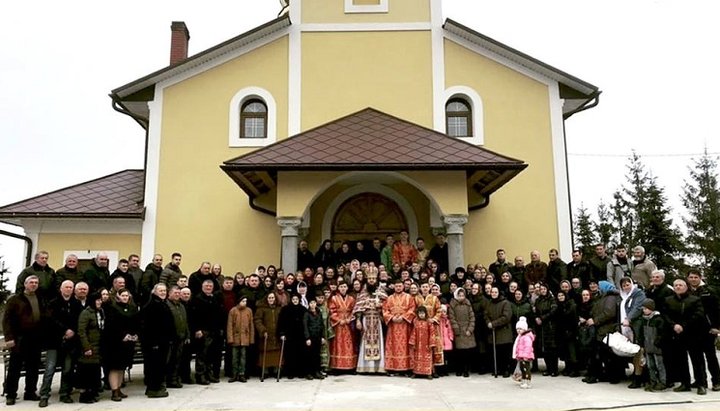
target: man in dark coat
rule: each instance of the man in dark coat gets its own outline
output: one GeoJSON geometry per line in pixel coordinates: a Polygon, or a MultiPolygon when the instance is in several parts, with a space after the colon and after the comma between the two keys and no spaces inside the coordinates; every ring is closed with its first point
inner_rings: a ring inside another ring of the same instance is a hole
{"type": "Polygon", "coordinates": [[[24,364],[26,371],[24,400],[39,401],[40,397],[36,393],[39,369],[41,362],[42,318],[45,308],[43,301],[36,293],[39,286],[39,280],[36,275],[30,274],[25,279],[23,283],[23,292],[13,295],[7,302],[3,319],[3,330],[6,348],[10,350],[10,357],[5,384],[6,402],[8,406],[15,405],[17,396],[20,374],[24,364]]]}
{"type": "Polygon", "coordinates": [[[37,276],[39,284],[35,294],[46,302],[54,298],[57,292],[56,283],[56,276],[55,272],[48,264],[49,254],[45,251],[41,251],[35,254],[35,260],[30,266],[26,268],[18,275],[15,294],[22,294],[24,290],[24,281],[30,276],[37,276]]]}
{"type": "Polygon", "coordinates": [[[504,249],[497,249],[496,254],[497,259],[492,263],[488,266],[488,271],[494,275],[496,279],[499,279],[501,275],[505,272],[509,272],[511,268],[511,264],[506,260],[506,253],[504,249]]]}
{"type": "Polygon", "coordinates": [[[146,389],[145,395],[150,398],[163,398],[169,395],[165,386],[165,374],[170,343],[175,334],[174,319],[170,309],[165,302],[168,290],[164,284],[158,283],[154,287],[150,301],[141,309],[142,331],[141,339],[144,364],[144,370],[146,389]]]}
{"type": "Polygon", "coordinates": [[[592,317],[586,321],[585,326],[594,326],[596,331],[596,339],[594,343],[594,352],[589,360],[588,374],[582,381],[590,384],[597,383],[602,376],[603,372],[603,364],[605,375],[611,384],[618,384],[624,373],[624,365],[603,340],[607,335],[616,331],[619,327],[618,318],[619,305],[621,298],[613,283],[606,281],[602,281],[598,284],[600,295],[592,308],[591,313],[592,317]]]}
{"type": "Polygon", "coordinates": [[[66,257],[64,266],[56,271],[55,282],[55,287],[58,291],[64,281],[69,280],[76,284],[80,281],[81,275],[78,269],[78,265],[79,259],[75,254],[71,254],[66,257]]]}
{"type": "Polygon", "coordinates": [[[162,267],[163,259],[162,255],[158,254],[155,254],[151,263],[148,264],[137,286],[138,288],[138,295],[137,302],[140,307],[144,306],[149,300],[154,287],[158,282],[163,269],[162,267]]]}
{"type": "Polygon", "coordinates": [[[59,296],[50,302],[48,306],[45,338],[46,358],[46,366],[40,391],[40,407],[47,406],[51,391],[52,381],[58,364],[62,367],[61,382],[59,393],[61,403],[72,403],[70,396],[72,392],[74,371],[79,352],[78,319],[84,307],[74,298],[74,285],[72,281],[66,279],[60,286],[59,296]]]}
{"type": "MultiPolygon", "coordinates": [[[[436,236],[436,243],[431,249],[427,258],[433,260],[437,264],[438,268],[438,273],[445,272],[450,274],[449,267],[449,250],[448,245],[446,242],[445,234],[439,232],[436,236]]],[[[386,269],[390,269],[390,267],[386,267],[386,269]]],[[[395,273],[396,276],[398,273],[395,273]]]]}
{"type": "Polygon", "coordinates": [[[182,258],[182,254],[176,252],[171,255],[171,261],[163,270],[159,278],[159,282],[164,283],[168,287],[170,287],[177,284],[178,279],[182,273],[180,266],[182,258]]]}
{"type": "Polygon", "coordinates": [[[588,262],[583,260],[583,255],[582,250],[578,249],[574,249],[572,253],[572,261],[567,264],[567,271],[569,279],[576,278],[580,279],[583,288],[587,288],[591,277],[591,268],[588,262]]]}
{"type": "Polygon", "coordinates": [[[205,280],[211,280],[213,283],[213,288],[214,292],[219,292],[221,289],[221,285],[211,271],[212,264],[206,261],[201,263],[199,269],[191,274],[188,279],[188,287],[191,289],[193,296],[200,294],[202,291],[202,285],[205,280]]]}
{"type": "MultiPolygon", "coordinates": [[[[707,322],[710,329],[720,329],[720,299],[717,290],[709,286],[702,280],[700,271],[696,269],[691,269],[688,273],[687,280],[691,294],[699,297],[702,303],[707,322]]],[[[720,367],[716,354],[715,341],[716,335],[709,333],[702,337],[698,344],[701,346],[707,362],[707,366],[712,378],[712,391],[720,391],[720,367]]]]}
{"type": "Polygon", "coordinates": [[[303,271],[307,268],[316,269],[316,264],[314,254],[308,249],[308,245],[307,241],[303,239],[299,244],[297,262],[297,271],[303,271]]]}
{"type": "Polygon", "coordinates": [[[595,251],[596,255],[592,257],[589,261],[590,266],[591,270],[591,276],[590,281],[594,280],[594,281],[598,283],[603,280],[607,279],[607,267],[609,262],[610,264],[611,259],[607,252],[606,248],[604,244],[597,244],[595,247],[595,251]]]}
{"type": "Polygon", "coordinates": [[[665,302],[668,297],[674,295],[672,286],[666,282],[666,273],[662,270],[656,270],[651,274],[650,285],[645,291],[646,297],[651,299],[655,302],[656,310],[663,314],[665,313],[665,302]]]}
{"type": "Polygon", "coordinates": [[[530,253],[531,261],[525,267],[525,283],[526,285],[546,282],[547,276],[547,269],[548,267],[546,263],[540,260],[540,255],[539,251],[535,250],[530,253]]]}
{"type": "Polygon", "coordinates": [[[203,385],[220,382],[213,374],[212,362],[222,348],[220,334],[225,324],[222,324],[223,312],[223,307],[220,294],[214,293],[214,282],[210,279],[206,279],[202,284],[202,292],[194,296],[190,303],[189,321],[191,334],[196,344],[195,378],[197,383],[203,385]]]}
{"type": "Polygon", "coordinates": [[[518,283],[519,287],[523,292],[527,292],[527,285],[525,279],[525,267],[524,260],[522,256],[516,256],[514,260],[514,265],[508,269],[511,274],[514,281],[518,283]]]}
{"type": "Polygon", "coordinates": [[[190,338],[190,334],[186,309],[180,298],[181,292],[179,287],[173,286],[169,291],[166,302],[173,319],[174,329],[170,343],[167,368],[165,378],[167,387],[172,388],[182,388],[180,373],[180,366],[184,348],[189,344],[190,338]]]}
{"type": "Polygon", "coordinates": [[[554,294],[556,294],[560,288],[560,283],[565,280],[568,280],[567,264],[559,257],[559,253],[557,249],[551,249],[549,252],[549,261],[547,271],[547,283],[550,290],[554,294]]]}
{"type": "MultiPolygon", "coordinates": [[[[135,286],[139,288],[142,276],[144,272],[139,266],[140,262],[140,257],[136,254],[130,254],[127,259],[128,261],[128,272],[133,278],[135,286]]],[[[136,298],[137,296],[135,292],[133,292],[133,296],[136,298]]]]}
{"type": "Polygon", "coordinates": [[[90,293],[96,292],[101,288],[105,288],[109,289],[111,287],[110,274],[108,267],[109,261],[107,254],[100,252],[92,262],[90,267],[82,274],[82,281],[88,284],[90,293]]]}
{"type": "Polygon", "coordinates": [[[675,279],[673,283],[674,296],[667,297],[665,317],[671,330],[670,345],[668,355],[672,357],[672,367],[668,376],[668,383],[679,381],[681,385],[673,390],[679,392],[690,391],[690,376],[687,358],[689,353],[698,394],[702,396],[706,394],[707,381],[706,370],[702,347],[699,342],[708,335],[710,329],[706,319],[701,298],[691,294],[687,283],[685,279],[675,279]]]}
{"type": "Polygon", "coordinates": [[[133,297],[136,296],[137,290],[135,280],[133,276],[129,271],[129,261],[125,259],[119,260],[117,269],[112,273],[109,280],[112,285],[114,280],[114,279],[121,276],[124,280],[124,286],[130,293],[133,297]]]}

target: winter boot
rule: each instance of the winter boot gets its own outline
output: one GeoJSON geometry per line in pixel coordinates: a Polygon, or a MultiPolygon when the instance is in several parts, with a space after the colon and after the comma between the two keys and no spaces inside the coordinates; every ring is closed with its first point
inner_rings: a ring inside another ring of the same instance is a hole
{"type": "Polygon", "coordinates": [[[113,389],[112,392],[111,400],[117,402],[122,401],[122,399],[119,392],[121,390],[117,389],[113,389]]]}

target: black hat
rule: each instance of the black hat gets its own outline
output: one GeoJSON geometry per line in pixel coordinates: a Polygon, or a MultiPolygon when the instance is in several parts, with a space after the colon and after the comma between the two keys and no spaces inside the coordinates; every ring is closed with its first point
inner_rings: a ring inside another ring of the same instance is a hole
{"type": "Polygon", "coordinates": [[[648,308],[649,310],[654,311],[656,306],[654,300],[648,298],[648,299],[645,300],[642,305],[644,308],[648,308]]]}

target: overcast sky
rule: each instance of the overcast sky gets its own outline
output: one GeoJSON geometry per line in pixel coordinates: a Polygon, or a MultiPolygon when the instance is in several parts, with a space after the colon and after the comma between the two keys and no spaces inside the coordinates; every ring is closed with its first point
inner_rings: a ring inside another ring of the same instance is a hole
{"type": "MultiPolygon", "coordinates": [[[[594,210],[600,198],[608,200],[624,178],[626,158],[634,148],[665,187],[672,206],[679,210],[678,199],[692,154],[704,151],[720,152],[719,96],[717,41],[720,37],[717,1],[622,0],[585,1],[573,0],[443,0],[444,15],[599,87],[603,92],[599,106],[571,117],[566,124],[573,209],[582,202],[594,210]]],[[[66,2],[43,0],[5,3],[0,19],[0,205],[6,204],[128,168],[142,168],[144,132],[133,120],[112,110],[109,91],[163,67],[168,64],[171,20],[185,20],[191,33],[190,54],[195,54],[276,17],[280,8],[277,0],[194,1],[168,0],[108,2],[81,0],[66,2]]],[[[22,242],[0,236],[0,254],[14,273],[20,272],[23,264],[22,242]]]]}

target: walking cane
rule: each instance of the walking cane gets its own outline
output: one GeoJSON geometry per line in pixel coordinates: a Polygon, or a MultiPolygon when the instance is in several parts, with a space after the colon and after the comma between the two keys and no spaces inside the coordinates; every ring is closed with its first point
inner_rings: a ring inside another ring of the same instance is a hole
{"type": "Polygon", "coordinates": [[[261,377],[260,381],[264,383],[264,378],[266,366],[266,362],[267,342],[268,338],[267,333],[264,337],[263,353],[262,362],[262,366],[261,377]]]}
{"type": "Polygon", "coordinates": [[[496,347],[496,337],[495,328],[492,328],[493,346],[493,351],[494,371],[494,378],[498,378],[497,358],[496,347]]]}
{"type": "Polygon", "coordinates": [[[285,339],[282,339],[280,356],[278,364],[277,376],[276,381],[278,383],[280,378],[282,365],[284,352],[285,339]]]}

